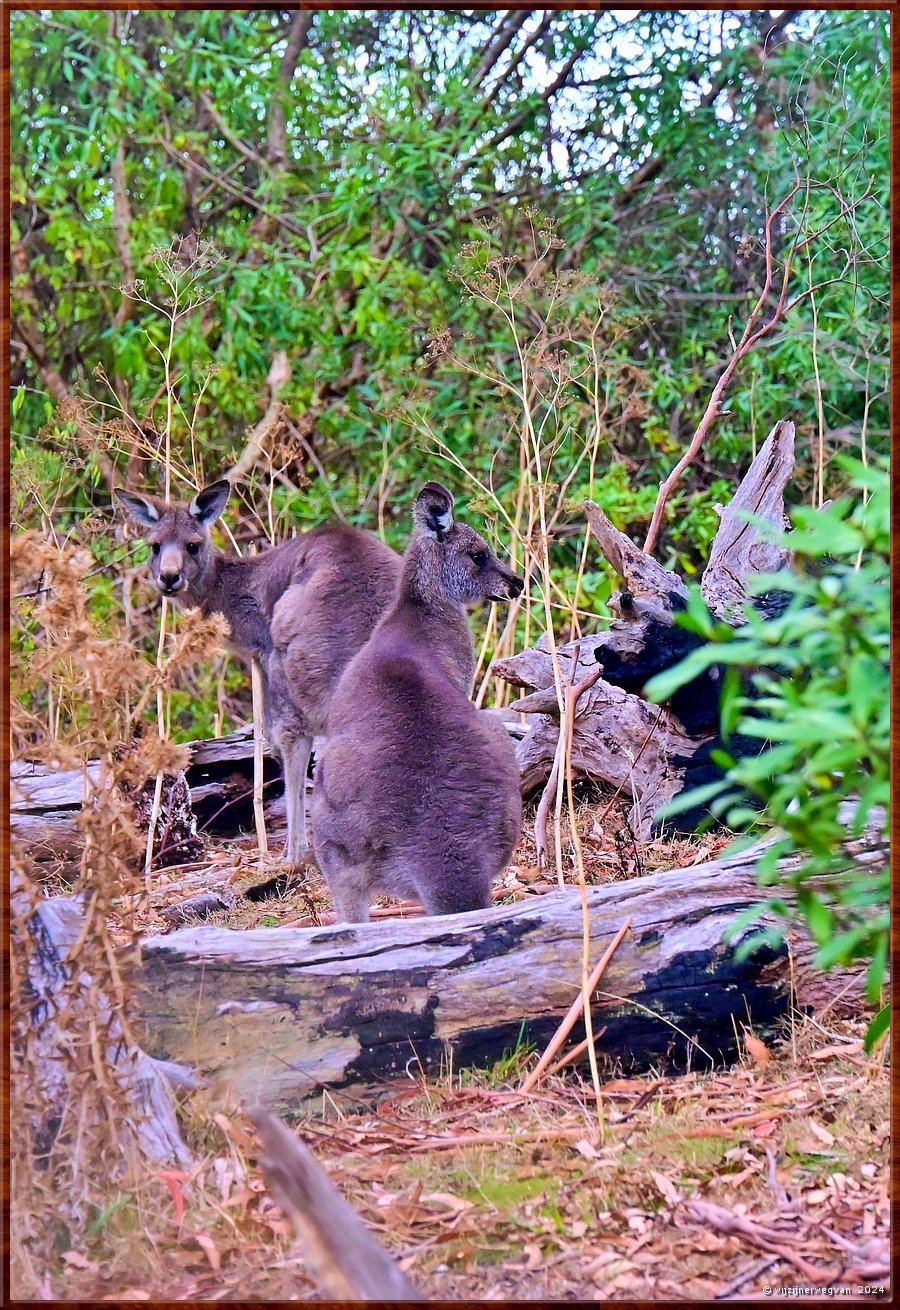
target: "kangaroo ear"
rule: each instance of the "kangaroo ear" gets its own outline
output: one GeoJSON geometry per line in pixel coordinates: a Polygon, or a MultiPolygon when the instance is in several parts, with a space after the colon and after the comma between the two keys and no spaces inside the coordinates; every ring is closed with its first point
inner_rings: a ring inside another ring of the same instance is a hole
{"type": "Polygon", "coordinates": [[[221,479],[200,490],[189,505],[189,512],[202,526],[207,526],[215,521],[222,513],[228,500],[231,490],[231,485],[227,480],[221,479]]]}
{"type": "Polygon", "coordinates": [[[117,488],[115,494],[129,516],[142,526],[151,527],[159,521],[160,516],[159,509],[150,499],[142,495],[117,488]]]}
{"type": "Polygon", "coordinates": [[[420,529],[441,542],[453,524],[453,512],[454,498],[446,488],[434,482],[428,482],[422,489],[417,497],[413,507],[413,521],[420,529]]]}

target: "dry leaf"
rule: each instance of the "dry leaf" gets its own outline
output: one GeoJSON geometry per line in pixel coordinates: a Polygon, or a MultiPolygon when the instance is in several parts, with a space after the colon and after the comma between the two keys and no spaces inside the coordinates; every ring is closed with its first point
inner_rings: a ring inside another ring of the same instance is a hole
{"type": "Polygon", "coordinates": [[[831,1045],[809,1053],[809,1060],[822,1060],[857,1053],[862,1050],[862,1041],[831,1045]]]}
{"type": "Polygon", "coordinates": [[[164,1180],[171,1194],[175,1211],[176,1222],[180,1224],[184,1217],[185,1207],[182,1185],[187,1180],[188,1176],[185,1172],[176,1170],[157,1170],[154,1176],[164,1180]]]}
{"type": "Polygon", "coordinates": [[[810,1119],[807,1125],[809,1129],[818,1140],[827,1146],[832,1146],[835,1141],[834,1136],[823,1126],[818,1123],[814,1120],[810,1119]]]}
{"type": "Polygon", "coordinates": [[[194,1235],[194,1239],[205,1253],[211,1266],[215,1272],[219,1272],[221,1268],[221,1258],[219,1252],[212,1239],[207,1233],[199,1233],[194,1235]]]}
{"type": "Polygon", "coordinates": [[[656,1171],[651,1171],[651,1176],[656,1187],[668,1202],[673,1205],[678,1204],[681,1200],[681,1194],[669,1178],[665,1175],[656,1171]]]}
{"type": "Polygon", "coordinates": [[[525,1243],[523,1249],[527,1257],[526,1263],[523,1268],[530,1271],[541,1267],[544,1260],[543,1254],[540,1247],[534,1243],[525,1243]]]}
{"type": "Polygon", "coordinates": [[[249,1134],[235,1125],[228,1117],[221,1113],[217,1113],[212,1116],[214,1121],[223,1131],[230,1138],[244,1151],[256,1155],[258,1149],[249,1134]]]}
{"type": "Polygon", "coordinates": [[[778,1121],[775,1119],[767,1119],[757,1124],[752,1130],[754,1135],[761,1138],[769,1137],[773,1133],[777,1126],[778,1121]]]}
{"type": "Polygon", "coordinates": [[[421,1195],[421,1202],[432,1202],[456,1213],[461,1213],[474,1207],[472,1202],[468,1201],[449,1193],[438,1192],[421,1195]]]}
{"type": "Polygon", "coordinates": [[[86,1271],[96,1273],[99,1267],[98,1263],[91,1260],[83,1254],[72,1250],[63,1253],[61,1257],[67,1264],[86,1271]]]}
{"type": "Polygon", "coordinates": [[[619,1094],[635,1092],[642,1092],[648,1090],[648,1080],[632,1078],[625,1078],[621,1079],[614,1079],[601,1086],[601,1094],[619,1094]]]}
{"type": "Polygon", "coordinates": [[[592,1160],[601,1158],[601,1154],[589,1140],[585,1138],[574,1143],[574,1149],[586,1158],[592,1160]]]}
{"type": "Polygon", "coordinates": [[[744,1043],[747,1050],[759,1068],[764,1069],[770,1064],[771,1054],[765,1043],[744,1028],[744,1043]]]}

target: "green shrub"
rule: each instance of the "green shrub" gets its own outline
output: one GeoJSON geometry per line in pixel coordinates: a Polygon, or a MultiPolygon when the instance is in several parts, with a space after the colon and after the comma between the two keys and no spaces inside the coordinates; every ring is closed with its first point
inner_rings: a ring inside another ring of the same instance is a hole
{"type": "MultiPolygon", "coordinates": [[[[680,623],[708,639],[705,645],[648,685],[648,695],[660,701],[714,663],[725,668],[721,729],[725,743],[734,731],[766,743],[760,755],[736,760],[722,752],[718,761],[728,768],[723,780],[685,794],[668,808],[668,814],[704,801],[733,830],[773,825],[778,834],[756,865],[760,885],[774,890],[763,906],[756,906],[739,921],[745,927],[764,907],[788,920],[799,913],[817,944],[816,963],[823,968],[868,959],[867,994],[874,1004],[881,998],[888,956],[889,874],[887,863],[864,869],[850,860],[843,847],[848,832],[857,837],[873,820],[887,832],[889,792],[889,482],[887,468],[843,459],[851,485],[859,493],[819,510],[801,506],[791,513],[795,531],[775,538],[793,551],[793,565],[774,575],[755,577],[749,590],[756,595],[777,587],[790,594],[784,613],[768,621],[748,606],[747,623],[737,628],[711,618],[696,588],[680,623]],[[802,863],[788,874],[778,868],[779,859],[792,852],[803,853],[802,863]],[[794,889],[796,910],[777,894],[779,885],[794,889]]],[[[888,1027],[887,1005],[869,1028],[869,1045],[888,1027]]],[[[768,940],[782,936],[777,928],[765,934],[768,940]]]]}

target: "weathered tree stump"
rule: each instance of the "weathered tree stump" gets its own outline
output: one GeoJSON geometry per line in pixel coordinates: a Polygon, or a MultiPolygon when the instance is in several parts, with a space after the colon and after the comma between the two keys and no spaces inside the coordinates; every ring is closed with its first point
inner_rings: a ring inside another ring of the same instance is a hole
{"type": "MultiPolygon", "coordinates": [[[[64,1003],[81,1015],[86,1011],[86,999],[95,984],[73,955],[85,926],[80,896],[43,898],[31,895],[24,879],[14,869],[12,883],[13,934],[27,934],[28,946],[22,953],[28,961],[27,995],[28,1011],[13,1046],[28,1044],[29,1068],[38,1082],[35,1108],[18,1107],[31,1118],[30,1133],[41,1154],[51,1146],[71,1096],[66,1064],[61,1050],[59,1012],[64,1003]]],[[[91,997],[91,1019],[105,1036],[106,1059],[124,1098],[131,1104],[130,1135],[146,1160],[156,1163],[188,1163],[192,1157],[177,1128],[172,1086],[197,1086],[197,1080],[189,1069],[153,1059],[128,1041],[110,1001],[102,995],[91,997]]]]}
{"type": "MultiPolygon", "coordinates": [[[[692,762],[717,735],[719,679],[715,668],[678,693],[667,706],[650,705],[640,693],[652,675],[677,662],[681,655],[671,620],[687,594],[684,581],[642,551],[592,502],[585,502],[585,514],[602,553],[621,578],[623,586],[610,597],[609,606],[615,617],[607,630],[564,644],[557,652],[564,681],[579,681],[599,663],[605,673],[580,700],[574,722],[572,762],[575,773],[620,790],[633,801],[628,821],[636,836],[650,837],[655,813],[688,785],[692,762]]],[[[781,530],[785,526],[784,490],[793,466],[794,424],[783,419],[772,429],[722,517],[700,588],[712,612],[738,623],[749,574],[776,570],[786,561],[786,553],[763,539],[757,527],[742,516],[749,511],[781,530]]],[[[525,792],[534,791],[550,774],[560,733],[552,656],[543,637],[534,647],[494,663],[493,672],[528,693],[510,707],[536,717],[516,749],[525,792]]]]}
{"type": "MultiPolygon", "coordinates": [[[[492,910],[435,918],[387,921],[322,929],[265,929],[237,932],[211,927],[189,928],[143,941],[142,962],[133,975],[144,1043],[154,1055],[197,1068],[218,1094],[289,1109],[327,1089],[368,1100],[393,1080],[469,1065],[488,1066],[522,1040],[544,1046],[581,988],[582,918],[579,893],[567,891],[492,910]]],[[[753,869],[760,847],[725,859],[587,890],[594,961],[629,916],[632,927],[616,951],[593,999],[594,1026],[607,1028],[598,1046],[601,1056],[633,1069],[711,1066],[733,1060],[742,1023],[764,1038],[780,1027],[795,1003],[802,1011],[833,1001],[850,980],[848,1003],[858,1007],[862,974],[844,970],[825,975],[811,968],[814,946],[803,936],[777,949],[767,948],[738,964],[729,930],[739,912],[760,900],[753,869]]],[[[875,834],[856,844],[848,858],[862,864],[884,857],[884,838],[875,834]]],[[[569,1039],[575,1044],[584,1034],[576,1028],[569,1039]]]]}

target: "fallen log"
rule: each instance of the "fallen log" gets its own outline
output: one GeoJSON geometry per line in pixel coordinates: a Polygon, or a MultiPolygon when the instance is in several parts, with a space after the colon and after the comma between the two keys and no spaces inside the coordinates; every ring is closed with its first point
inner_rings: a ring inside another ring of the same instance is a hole
{"type": "MultiPolygon", "coordinates": [[[[32,862],[76,859],[82,847],[81,816],[86,786],[95,785],[102,771],[99,761],[90,761],[78,770],[52,770],[27,761],[12,761],[10,768],[11,792],[10,817],[12,835],[32,862]]],[[[242,729],[226,737],[188,742],[191,760],[185,776],[190,793],[190,806],[199,830],[213,836],[225,837],[252,830],[253,745],[252,728],[242,729]]],[[[283,784],[277,760],[267,751],[264,774],[267,803],[274,818],[283,803],[283,784]]],[[[157,828],[161,835],[167,830],[165,812],[157,828]]]]}
{"type": "MultiPolygon", "coordinates": [[[[29,761],[16,760],[10,764],[10,829],[21,851],[34,863],[77,860],[83,845],[81,817],[86,785],[95,785],[102,774],[99,761],[88,761],[82,770],[53,770],[29,761]]],[[[190,804],[198,832],[212,838],[226,838],[254,832],[253,797],[253,738],[252,725],[220,738],[195,740],[185,743],[191,758],[184,775],[190,791],[190,804]]],[[[284,828],[284,785],[278,760],[264,741],[264,811],[268,827],[284,828]]],[[[525,729],[506,715],[503,721],[511,735],[522,736],[525,729]]],[[[165,808],[156,831],[166,834],[165,808]]]]}
{"type": "MultiPolygon", "coordinates": [[[[132,976],[143,1041],[152,1055],[191,1066],[212,1083],[212,1094],[288,1109],[327,1090],[369,1100],[393,1081],[465,1066],[489,1066],[522,1041],[544,1048],[581,986],[582,920],[579,893],[567,891],[496,909],[452,916],[303,929],[274,928],[237,932],[211,927],[188,928],[143,941],[141,962],[132,976]]],[[[597,960],[628,916],[633,924],[608,965],[592,1003],[593,1025],[607,1029],[597,1048],[601,1059],[633,1069],[714,1066],[735,1060],[741,1024],[767,1040],[793,1013],[833,1003],[844,989],[848,1005],[858,1010],[862,970],[821,973],[810,966],[816,948],[802,935],[737,962],[731,925],[740,912],[760,899],[753,868],[761,847],[720,860],[587,890],[593,958],[597,960]]],[[[884,838],[874,833],[848,849],[848,864],[884,860],[884,838]]],[[[574,1046],[585,1036],[582,1024],[569,1034],[574,1046]]],[[[781,862],[785,873],[796,864],[795,857],[781,862]]]]}

